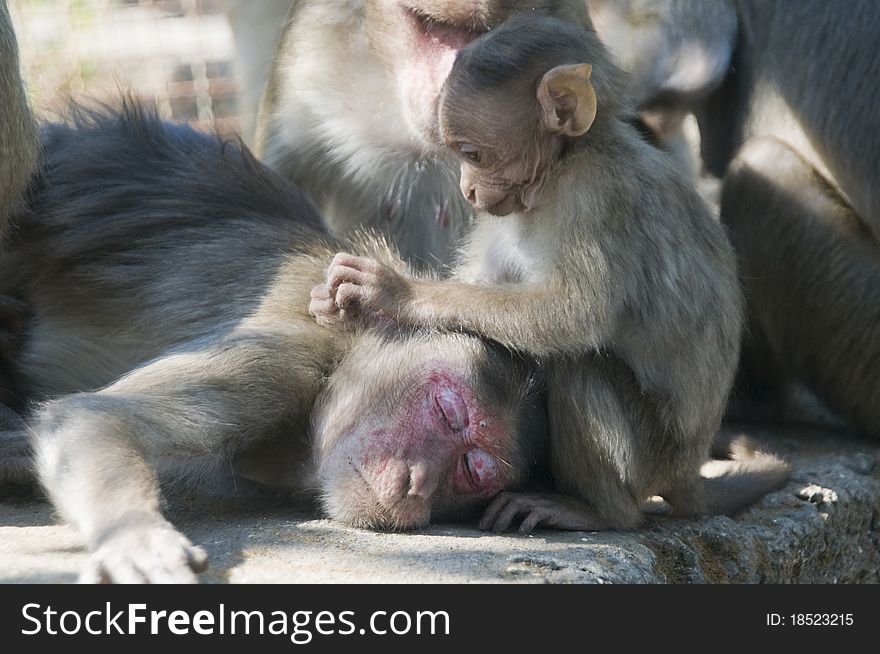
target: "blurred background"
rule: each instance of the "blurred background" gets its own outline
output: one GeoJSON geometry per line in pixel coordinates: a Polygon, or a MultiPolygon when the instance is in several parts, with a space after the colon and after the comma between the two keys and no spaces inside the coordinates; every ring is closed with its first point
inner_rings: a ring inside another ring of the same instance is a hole
{"type": "Polygon", "coordinates": [[[186,121],[203,128],[217,126],[222,133],[237,132],[241,125],[238,97],[239,86],[234,74],[234,45],[232,33],[223,12],[223,0],[10,0],[9,4],[19,40],[23,71],[34,106],[41,115],[51,117],[52,112],[63,109],[69,98],[108,100],[118,97],[120,88],[132,90],[138,97],[155,100],[163,117],[186,121]]]}

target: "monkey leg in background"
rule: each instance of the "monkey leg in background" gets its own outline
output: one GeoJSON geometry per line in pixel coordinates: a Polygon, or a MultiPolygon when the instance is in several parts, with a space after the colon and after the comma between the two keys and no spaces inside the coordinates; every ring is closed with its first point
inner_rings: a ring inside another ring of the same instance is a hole
{"type": "Polygon", "coordinates": [[[239,86],[238,106],[241,117],[241,135],[249,144],[253,140],[257,111],[270,74],[276,48],[286,22],[287,15],[295,0],[224,0],[225,12],[235,41],[235,73],[239,86]]]}
{"type": "Polygon", "coordinates": [[[782,393],[788,380],[803,383],[832,409],[869,435],[880,436],[880,249],[869,228],[821,175],[803,158],[781,141],[765,138],[749,141],[740,151],[723,182],[721,212],[739,256],[751,328],[747,364],[752,363],[750,373],[758,376],[758,391],[782,393]]]}
{"type": "Polygon", "coordinates": [[[37,162],[39,147],[38,132],[30,111],[19,68],[18,48],[6,0],[0,0],[0,245],[5,234],[10,214],[17,205],[37,162]]]}

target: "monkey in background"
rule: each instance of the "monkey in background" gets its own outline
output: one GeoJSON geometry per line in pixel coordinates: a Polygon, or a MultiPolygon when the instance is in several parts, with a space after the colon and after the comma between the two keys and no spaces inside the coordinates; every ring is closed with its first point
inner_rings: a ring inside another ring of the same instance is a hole
{"type": "Polygon", "coordinates": [[[224,0],[225,12],[235,41],[235,73],[238,80],[237,106],[241,121],[240,133],[245,141],[252,145],[256,126],[256,119],[261,99],[270,75],[276,49],[286,23],[286,18],[295,0],[224,0]]]}
{"type": "Polygon", "coordinates": [[[748,330],[732,415],[741,419],[777,420],[800,416],[793,391],[801,384],[856,429],[880,437],[880,374],[875,363],[880,357],[880,268],[877,242],[880,237],[880,187],[875,183],[880,165],[880,125],[876,108],[880,103],[880,57],[873,46],[880,38],[880,4],[870,0],[833,3],[817,0],[790,3],[755,0],[589,0],[599,35],[626,59],[640,85],[640,105],[654,112],[694,111],[699,122],[703,164],[709,173],[722,178],[721,217],[730,232],[739,259],[748,312],[748,330]]]}
{"type": "Polygon", "coordinates": [[[438,122],[442,140],[461,160],[461,194],[481,213],[462,249],[453,279],[445,282],[401,272],[401,267],[344,252],[334,256],[325,283],[312,290],[311,312],[327,327],[350,321],[349,311],[407,326],[467,331],[537,357],[547,366],[552,478],[558,491],[575,499],[504,493],[489,509],[481,525],[505,530],[517,515],[525,515],[520,530],[527,532],[539,524],[574,529],[633,528],[642,520],[642,504],[649,496],[662,495],[677,516],[739,506],[779,486],[788,476],[788,467],[770,456],[746,493],[708,497],[699,473],[720,426],[738,358],[741,326],[741,301],[733,253],[724,231],[687,181],[664,155],[643,141],[626,121],[626,100],[617,82],[621,76],[594,33],[552,18],[515,17],[460,50],[441,97],[438,122]]]}
{"type": "Polygon", "coordinates": [[[363,224],[387,236],[409,261],[430,268],[448,262],[461,231],[472,215],[472,209],[459,195],[453,161],[442,153],[436,132],[436,100],[458,50],[478,36],[522,12],[556,16],[578,24],[589,24],[584,0],[361,0],[341,3],[334,0],[303,0],[293,5],[279,45],[258,118],[255,152],[262,161],[303,188],[314,198],[334,232],[344,234],[363,224]]]}

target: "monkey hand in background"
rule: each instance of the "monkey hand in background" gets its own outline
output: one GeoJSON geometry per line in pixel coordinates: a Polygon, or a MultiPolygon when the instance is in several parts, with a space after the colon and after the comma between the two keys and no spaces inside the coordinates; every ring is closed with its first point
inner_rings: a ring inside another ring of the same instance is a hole
{"type": "Polygon", "coordinates": [[[551,18],[513,18],[460,51],[440,98],[439,130],[444,143],[461,161],[461,193],[481,213],[461,252],[453,280],[441,281],[404,274],[381,262],[342,253],[333,258],[326,287],[335,302],[313,303],[311,310],[321,322],[337,322],[354,306],[405,325],[471,332],[542,359],[546,366],[553,480],[558,491],[578,501],[529,496],[512,505],[506,495],[489,512],[526,514],[525,529],[544,524],[590,529],[629,528],[640,524],[642,503],[650,496],[661,495],[677,516],[741,507],[782,484],[789,470],[775,459],[746,473],[748,483],[731,485],[725,502],[709,491],[699,475],[721,421],[737,362],[741,331],[741,299],[731,244],[693,188],[664,155],[645,143],[625,121],[628,106],[618,84],[620,74],[593,33],[551,18]]]}

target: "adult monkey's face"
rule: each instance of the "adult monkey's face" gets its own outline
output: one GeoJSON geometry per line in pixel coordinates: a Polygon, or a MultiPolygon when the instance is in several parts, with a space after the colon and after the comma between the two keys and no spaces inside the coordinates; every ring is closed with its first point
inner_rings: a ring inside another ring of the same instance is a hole
{"type": "Polygon", "coordinates": [[[324,507],[331,517],[359,526],[388,529],[407,529],[427,524],[432,517],[471,515],[499,492],[524,484],[543,463],[546,447],[546,412],[533,366],[473,337],[448,334],[366,336],[341,363],[318,402],[313,421],[317,477],[324,507]]]}
{"type": "Polygon", "coordinates": [[[423,150],[430,150],[439,145],[437,121],[437,102],[443,85],[459,50],[482,34],[499,25],[512,15],[523,12],[550,15],[582,24],[589,24],[584,0],[364,0],[366,18],[371,45],[385,61],[411,134],[414,139],[414,146],[423,150]]]}

